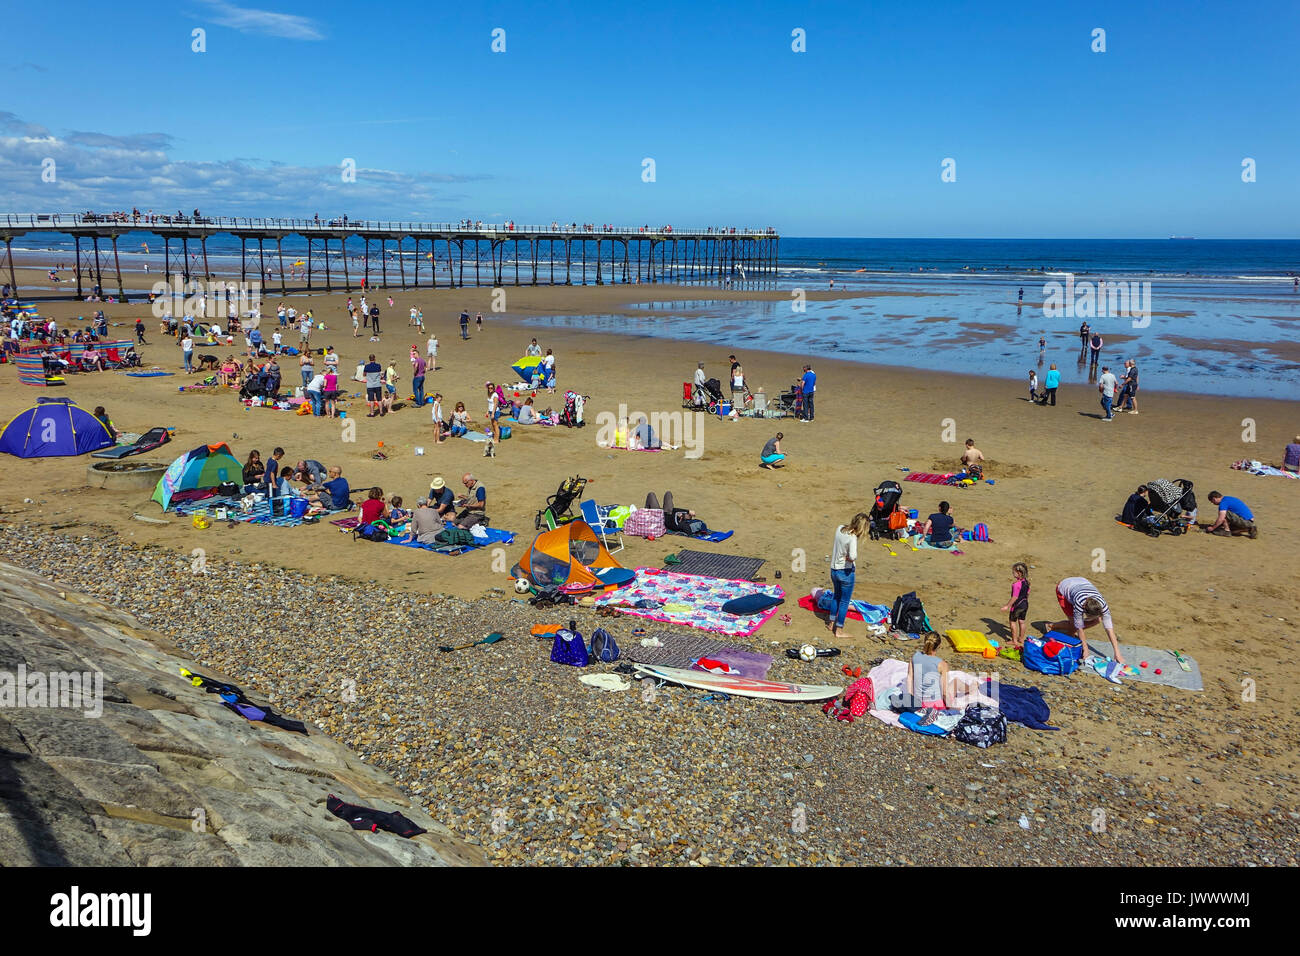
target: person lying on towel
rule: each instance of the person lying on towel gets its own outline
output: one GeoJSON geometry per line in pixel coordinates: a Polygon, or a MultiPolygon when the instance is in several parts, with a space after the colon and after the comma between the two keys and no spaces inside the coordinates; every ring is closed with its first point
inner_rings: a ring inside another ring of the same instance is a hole
{"type": "Polygon", "coordinates": [[[708,533],[707,525],[701,520],[697,518],[694,511],[676,508],[671,491],[665,493],[663,501],[663,509],[665,525],[668,530],[693,535],[708,533]]]}

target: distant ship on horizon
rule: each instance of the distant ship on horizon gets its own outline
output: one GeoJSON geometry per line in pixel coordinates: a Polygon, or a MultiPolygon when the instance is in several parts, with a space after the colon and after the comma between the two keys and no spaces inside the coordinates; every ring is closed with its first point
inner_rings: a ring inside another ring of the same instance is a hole
{"type": "Polygon", "coordinates": [[[1197,238],[1193,236],[1170,236],[1169,239],[1172,240],[1194,240],[1197,238]]]}

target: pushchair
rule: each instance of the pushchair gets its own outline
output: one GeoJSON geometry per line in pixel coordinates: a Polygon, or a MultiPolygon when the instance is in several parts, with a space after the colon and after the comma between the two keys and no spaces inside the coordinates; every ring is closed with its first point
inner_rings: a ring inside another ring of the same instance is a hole
{"type": "Polygon", "coordinates": [[[1148,498],[1151,504],[1151,512],[1144,518],[1145,530],[1150,529],[1149,533],[1156,535],[1166,532],[1179,536],[1187,531],[1190,521],[1182,517],[1184,513],[1196,513],[1197,507],[1192,482],[1186,479],[1155,479],[1147,482],[1148,498]]]}
{"type": "Polygon", "coordinates": [[[583,413],[585,398],[576,392],[568,391],[565,395],[564,407],[559,420],[560,424],[569,427],[584,427],[583,413]]]}
{"type": "Polygon", "coordinates": [[[545,508],[537,513],[535,519],[535,529],[540,530],[548,525],[548,516],[555,525],[567,524],[579,516],[573,512],[573,506],[582,498],[587,480],[579,475],[563,480],[555,494],[549,497],[545,508]]]}
{"type": "Polygon", "coordinates": [[[874,489],[875,500],[869,514],[870,523],[869,538],[873,540],[884,538],[893,540],[899,538],[900,526],[904,526],[904,522],[893,516],[902,514],[899,505],[903,488],[895,481],[885,481],[874,489]]]}
{"type": "Polygon", "coordinates": [[[721,383],[716,377],[708,380],[702,386],[694,387],[692,383],[684,383],[683,402],[683,407],[695,409],[703,408],[712,414],[716,414],[720,403],[724,400],[721,383]]]}

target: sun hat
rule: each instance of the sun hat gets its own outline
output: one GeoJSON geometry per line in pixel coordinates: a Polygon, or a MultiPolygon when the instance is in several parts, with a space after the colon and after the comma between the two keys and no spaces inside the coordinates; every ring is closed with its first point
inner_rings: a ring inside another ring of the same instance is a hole
{"type": "Polygon", "coordinates": [[[437,491],[443,489],[445,486],[445,482],[441,475],[433,478],[430,486],[431,490],[437,491]]]}

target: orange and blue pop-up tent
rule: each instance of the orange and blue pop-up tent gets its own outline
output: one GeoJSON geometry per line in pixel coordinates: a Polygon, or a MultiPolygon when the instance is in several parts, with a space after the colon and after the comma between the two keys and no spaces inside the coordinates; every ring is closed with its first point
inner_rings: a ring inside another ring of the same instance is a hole
{"type": "Polygon", "coordinates": [[[516,574],[529,580],[538,587],[557,587],[565,591],[581,591],[615,586],[627,583],[636,576],[619,564],[601,542],[588,523],[576,520],[538,534],[516,567],[516,574]]]}
{"type": "Polygon", "coordinates": [[[172,463],[159,481],[151,498],[167,510],[175,492],[186,490],[214,488],[225,482],[231,482],[242,486],[242,465],[233,455],[225,443],[201,446],[179,457],[172,463]]]}

